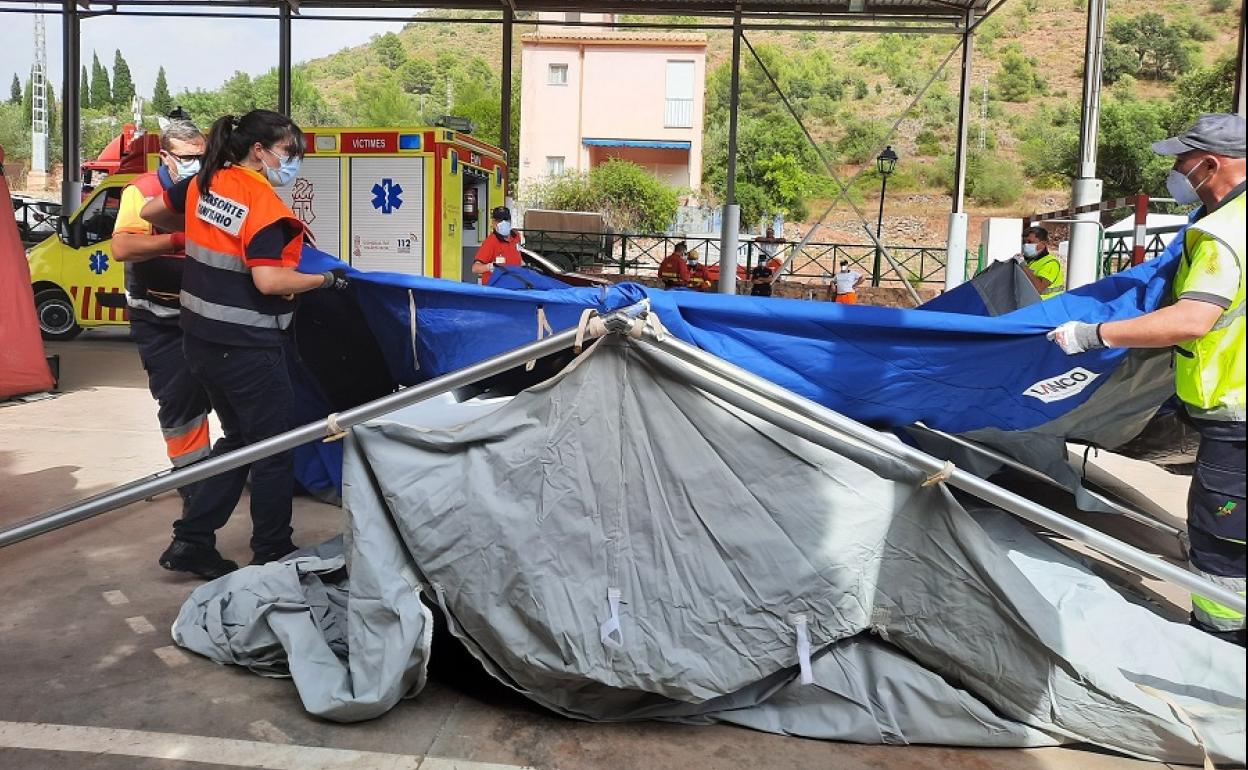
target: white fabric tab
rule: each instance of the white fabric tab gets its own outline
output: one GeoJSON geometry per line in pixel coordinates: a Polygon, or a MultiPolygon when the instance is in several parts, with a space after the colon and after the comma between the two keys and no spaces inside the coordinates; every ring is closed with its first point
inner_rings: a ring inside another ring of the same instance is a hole
{"type": "Polygon", "coordinates": [[[946,460],[941,470],[931,475],[921,483],[920,487],[928,487],[935,484],[947,482],[951,477],[956,467],[953,462],[946,460]]]}
{"type": "Polygon", "coordinates": [[[622,637],[621,624],[619,616],[619,606],[621,595],[619,589],[611,588],[607,593],[609,608],[609,618],[600,625],[600,637],[603,645],[613,648],[622,648],[622,637]]]}
{"type": "Polygon", "coordinates": [[[409,317],[410,337],[413,360],[413,369],[419,372],[418,342],[417,335],[417,314],[413,291],[409,289],[409,317]]]}
{"type": "Polygon", "coordinates": [[[805,614],[792,615],[791,620],[796,632],[796,651],[798,656],[800,669],[800,680],[803,685],[814,684],[811,662],[811,647],[808,633],[807,618],[805,614]]]}
{"type": "MultiPolygon", "coordinates": [[[[544,306],[539,304],[536,311],[537,321],[537,338],[538,342],[548,336],[553,336],[553,330],[549,323],[544,310],[544,306]]],[[[535,368],[536,358],[527,362],[525,367],[526,371],[531,371],[535,368]]]]}

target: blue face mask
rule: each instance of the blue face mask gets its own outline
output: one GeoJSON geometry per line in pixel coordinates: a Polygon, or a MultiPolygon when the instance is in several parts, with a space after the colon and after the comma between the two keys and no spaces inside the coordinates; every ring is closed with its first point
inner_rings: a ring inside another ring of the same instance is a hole
{"type": "Polygon", "coordinates": [[[179,160],[175,160],[175,166],[176,180],[181,180],[198,174],[201,168],[201,161],[197,159],[187,161],[179,160]]]}
{"type": "Polygon", "coordinates": [[[271,155],[279,161],[279,167],[275,169],[265,165],[265,173],[268,180],[274,187],[282,187],[290,184],[297,176],[301,163],[301,158],[295,157],[283,158],[270,150],[266,149],[271,155]]]}
{"type": "Polygon", "coordinates": [[[496,226],[496,231],[502,238],[508,238],[512,231],[512,226],[510,222],[505,220],[497,223],[496,226]]]}

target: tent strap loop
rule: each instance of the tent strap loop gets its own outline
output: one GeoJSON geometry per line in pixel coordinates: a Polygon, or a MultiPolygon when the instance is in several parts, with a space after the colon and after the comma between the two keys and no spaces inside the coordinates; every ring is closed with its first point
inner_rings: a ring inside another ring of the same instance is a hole
{"type": "Polygon", "coordinates": [[[331,443],[343,439],[347,435],[347,431],[342,428],[338,422],[338,413],[334,412],[326,416],[326,436],[322,441],[325,443],[331,443]]]}
{"type": "Polygon", "coordinates": [[[940,483],[946,483],[951,477],[956,468],[953,462],[946,460],[942,468],[938,471],[929,476],[921,483],[920,487],[928,487],[940,483]]]}

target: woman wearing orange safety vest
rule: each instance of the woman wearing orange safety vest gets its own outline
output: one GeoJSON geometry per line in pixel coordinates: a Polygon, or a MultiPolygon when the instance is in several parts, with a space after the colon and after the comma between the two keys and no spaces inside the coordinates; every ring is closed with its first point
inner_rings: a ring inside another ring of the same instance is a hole
{"type": "MultiPolygon", "coordinates": [[[[184,221],[187,251],[180,298],[184,349],[189,370],[204,386],[225,434],[213,447],[213,457],[289,430],[293,394],[286,363],[288,335],[299,293],[322,288],[347,289],[347,280],[333,273],[305,274],[296,271],[305,235],[304,226],[273,189],[293,182],[304,153],[303,133],[289,118],[269,110],[255,110],[239,118],[225,116],[212,125],[200,174],[175,186],[144,208],[143,216],[162,228],[184,221]]],[[[291,452],[284,452],[202,481],[174,529],[173,542],[158,560],[162,567],[213,579],[238,567],[215,549],[215,532],[230,518],[250,473],[253,565],[273,561],[294,550],[291,530],[293,471],[291,452]]]]}

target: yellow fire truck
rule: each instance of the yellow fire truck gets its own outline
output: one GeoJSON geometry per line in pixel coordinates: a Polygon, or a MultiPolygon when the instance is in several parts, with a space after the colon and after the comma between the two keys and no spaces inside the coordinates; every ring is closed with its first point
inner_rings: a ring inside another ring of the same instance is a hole
{"type": "MultiPolygon", "coordinates": [[[[476,281],[468,268],[481,241],[490,234],[489,210],[504,203],[507,169],[504,151],[458,131],[443,126],[389,129],[313,128],[306,130],[308,149],[297,180],[277,192],[311,231],[319,247],[364,270],[394,272],[457,280],[476,281]]],[[[127,324],[123,266],[112,257],[110,240],[123,189],[141,169],[154,169],[158,159],[149,134],[147,141],[135,141],[112,173],[97,184],[76,212],[61,220],[57,233],[28,251],[40,328],[47,339],[72,339],[85,328],[127,324]]]]}

